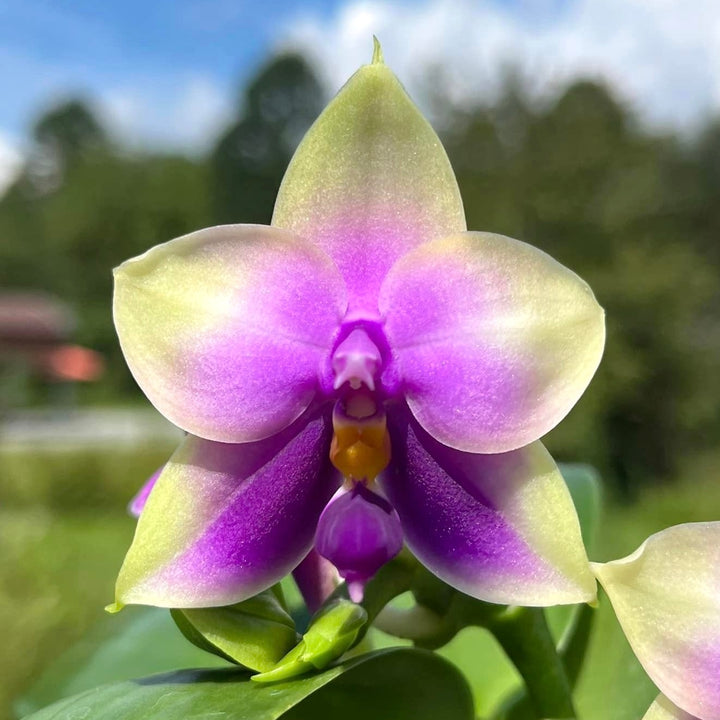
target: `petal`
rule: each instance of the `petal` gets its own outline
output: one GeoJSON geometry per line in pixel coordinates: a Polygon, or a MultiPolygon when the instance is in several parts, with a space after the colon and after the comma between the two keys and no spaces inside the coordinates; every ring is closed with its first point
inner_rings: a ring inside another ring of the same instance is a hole
{"type": "Polygon", "coordinates": [[[396,259],[412,248],[429,239],[465,229],[464,213],[458,187],[446,154],[437,136],[409,98],[393,73],[380,61],[360,69],[348,82],[307,133],[290,163],[278,195],[272,222],[312,241],[333,259],[348,284],[351,309],[377,312],[377,295],[383,278],[396,259]]]}
{"type": "Polygon", "coordinates": [[[161,466],[151,475],[132,499],[129,504],[127,509],[129,514],[137,519],[140,516],[147,502],[149,496],[165,466],[161,466]]]}
{"type": "Polygon", "coordinates": [[[331,429],[324,418],[312,419],[294,438],[295,426],[277,437],[243,445],[221,444],[189,436],[165,467],[138,522],[135,538],[118,577],[116,592],[118,605],[134,603],[180,608],[228,605],[244,600],[272,585],[293,569],[310,550],[318,517],[338,484],[327,460],[331,429]]]}
{"type": "Polygon", "coordinates": [[[497,453],[515,449],[540,438],[562,419],[582,394],[598,365],[604,345],[604,314],[587,285],[575,274],[532,246],[500,235],[467,232],[428,243],[407,254],[391,270],[381,290],[380,311],[386,318],[386,335],[396,355],[397,368],[404,383],[408,404],[422,426],[445,445],[472,452],[497,453]]]}
{"type": "Polygon", "coordinates": [[[445,582],[470,595],[489,602],[536,606],[594,601],[596,589],[582,542],[579,522],[568,490],[554,462],[541,443],[537,442],[520,450],[498,455],[470,454],[448,448],[435,441],[413,422],[405,424],[393,418],[391,429],[393,461],[382,482],[389,499],[399,514],[408,546],[421,562],[445,582]]]}
{"type": "Polygon", "coordinates": [[[686,524],[673,527],[651,536],[635,553],[623,559],[604,564],[593,564],[593,571],[607,593],[620,623],[635,654],[654,683],[674,704],[702,720],[720,720],[720,601],[717,596],[720,585],[720,522],[686,524]]]}
{"type": "Polygon", "coordinates": [[[642,720],[700,720],[677,707],[661,694],[651,706],[646,714],[642,720]]]}
{"type": "Polygon", "coordinates": [[[293,571],[293,577],[304,600],[310,612],[314,613],[326,600],[340,583],[340,579],[336,568],[313,548],[293,571]]]}
{"type": "Polygon", "coordinates": [[[173,422],[193,434],[207,439],[237,443],[262,439],[289,425],[307,408],[316,390],[320,365],[330,351],[333,335],[346,307],[344,284],[330,260],[315,248],[283,231],[265,226],[235,225],[201,230],[156,247],[115,269],[114,318],[124,355],[139,385],[158,409],[173,422]]]}

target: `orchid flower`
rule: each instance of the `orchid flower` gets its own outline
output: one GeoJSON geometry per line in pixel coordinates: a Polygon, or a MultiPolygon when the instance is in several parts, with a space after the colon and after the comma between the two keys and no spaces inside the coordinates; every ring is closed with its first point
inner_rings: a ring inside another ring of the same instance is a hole
{"type": "Polygon", "coordinates": [[[720,603],[717,598],[720,588],[720,521],[675,526],[653,535],[634,553],[623,559],[604,564],[592,564],[593,571],[607,593],[630,645],[649,676],[663,693],[649,710],[644,720],[720,720],[720,603]]]}
{"type": "Polygon", "coordinates": [[[189,434],[164,468],[147,501],[117,583],[117,602],[184,608],[229,605],[261,592],[295,568],[314,547],[337,567],[357,600],[367,580],[405,544],[439,578],[470,595],[492,602],[535,606],[592,601],[596,592],[572,500],[555,463],[538,439],[556,425],[579,399],[599,363],[604,343],[604,315],[588,286],[572,272],[530,245],[501,235],[467,231],[458,187],[442,144],[385,64],[377,46],[372,64],[360,68],[310,129],[292,160],[279,191],[271,226],[233,225],[201,230],[158,246],[115,270],[114,318],[123,352],[136,380],[158,410],[189,434]]]}

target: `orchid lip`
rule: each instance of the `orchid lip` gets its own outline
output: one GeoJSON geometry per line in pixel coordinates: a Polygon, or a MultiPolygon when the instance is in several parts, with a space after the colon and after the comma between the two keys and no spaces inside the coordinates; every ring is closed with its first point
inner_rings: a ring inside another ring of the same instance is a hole
{"type": "Polygon", "coordinates": [[[315,543],[318,553],[333,563],[347,583],[351,598],[357,602],[362,599],[364,586],[382,566],[401,551],[403,543],[403,534],[398,515],[390,503],[383,497],[369,489],[361,482],[357,482],[349,489],[341,489],[327,505],[318,522],[315,543]]]}
{"type": "Polygon", "coordinates": [[[391,455],[390,441],[387,429],[387,418],[384,410],[370,391],[360,390],[350,390],[346,399],[337,401],[333,413],[333,422],[334,432],[330,450],[330,458],[332,463],[349,482],[359,481],[372,482],[388,465],[391,455]]]}

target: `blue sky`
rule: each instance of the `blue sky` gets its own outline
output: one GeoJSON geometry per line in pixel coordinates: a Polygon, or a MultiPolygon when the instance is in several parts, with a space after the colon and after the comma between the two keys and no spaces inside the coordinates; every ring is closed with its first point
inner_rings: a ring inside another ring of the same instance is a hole
{"type": "MultiPolygon", "coordinates": [[[[4,100],[0,107],[0,128],[7,133],[21,135],[29,120],[45,105],[63,94],[77,90],[100,96],[110,92],[156,85],[161,103],[176,83],[181,85],[190,78],[206,78],[224,89],[237,84],[239,78],[262,59],[276,37],[278,27],[287,23],[287,12],[292,11],[290,2],[257,2],[242,0],[129,0],[120,2],[89,0],[0,0],[0,60],[4,71],[0,77],[0,86],[4,100]]],[[[331,11],[333,0],[313,0],[304,4],[308,12],[322,16],[331,11]]]]}
{"type": "Polygon", "coordinates": [[[23,153],[28,125],[46,106],[71,93],[82,93],[94,99],[105,120],[120,138],[140,146],[156,144],[197,153],[223,124],[236,104],[241,83],[273,49],[298,47],[313,59],[330,89],[335,90],[357,66],[369,58],[371,33],[381,37],[387,61],[422,104],[428,70],[440,71],[441,83],[457,102],[473,102],[491,95],[505,66],[517,65],[537,94],[550,93],[574,76],[589,75],[610,82],[629,105],[650,122],[688,126],[720,106],[720,7],[716,0],[429,0],[377,2],[370,0],[133,0],[0,0],[0,183],[23,153]]]}
{"type": "MultiPolygon", "coordinates": [[[[94,0],[3,0],[0,4],[0,48],[18,60],[66,71],[67,82],[94,82],[98,77],[120,80],[139,72],[161,74],[170,70],[206,72],[223,80],[234,79],[236,72],[259,60],[275,37],[278,28],[287,24],[289,14],[300,12],[323,16],[331,12],[336,0],[307,0],[299,6],[289,1],[269,2],[245,0],[135,0],[100,2],[94,0]]],[[[32,93],[42,80],[25,88],[25,95],[32,93]]]]}

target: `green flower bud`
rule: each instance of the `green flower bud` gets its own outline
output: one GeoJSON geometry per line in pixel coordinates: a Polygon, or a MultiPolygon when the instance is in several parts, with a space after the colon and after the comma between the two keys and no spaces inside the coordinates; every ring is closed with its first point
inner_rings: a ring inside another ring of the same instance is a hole
{"type": "Polygon", "coordinates": [[[346,599],[337,599],[320,610],[312,620],[308,629],[300,643],[293,649],[269,671],[253,676],[253,680],[259,682],[272,682],[288,679],[316,669],[322,669],[341,656],[353,645],[360,631],[367,621],[367,613],[362,607],[346,599]]]}

